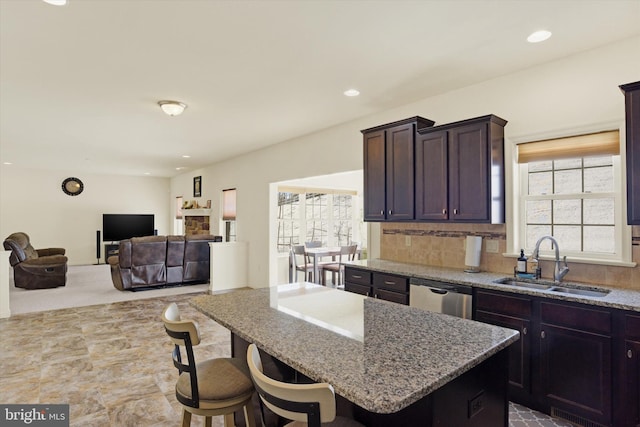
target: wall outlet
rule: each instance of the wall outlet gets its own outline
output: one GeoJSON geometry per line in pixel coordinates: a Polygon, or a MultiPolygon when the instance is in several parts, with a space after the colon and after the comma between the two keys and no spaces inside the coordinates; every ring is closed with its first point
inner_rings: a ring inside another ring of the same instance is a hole
{"type": "Polygon", "coordinates": [[[405,244],[407,247],[411,246],[411,236],[407,235],[406,237],[405,235],[405,244]]]}
{"type": "Polygon", "coordinates": [[[499,249],[499,242],[496,240],[485,240],[485,251],[488,253],[498,253],[499,249]]]}

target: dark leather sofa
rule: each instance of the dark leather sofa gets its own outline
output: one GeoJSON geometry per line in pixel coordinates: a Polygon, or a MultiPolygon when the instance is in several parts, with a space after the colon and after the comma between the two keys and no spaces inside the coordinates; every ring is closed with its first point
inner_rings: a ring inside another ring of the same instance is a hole
{"type": "Polygon", "coordinates": [[[150,236],[128,239],[120,242],[118,255],[109,257],[108,261],[110,265],[112,280],[115,287],[120,290],[133,290],[139,288],[157,287],[171,285],[205,283],[210,279],[210,256],[209,243],[222,241],[221,236],[205,235],[189,235],[185,236],[150,236]]]}
{"type": "Polygon", "coordinates": [[[31,245],[29,236],[23,232],[18,232],[12,234],[5,239],[3,243],[4,249],[12,251],[9,260],[14,272],[14,283],[16,287],[27,289],[39,289],[52,288],[66,285],[67,259],[64,248],[54,248],[36,249],[31,245]]]}

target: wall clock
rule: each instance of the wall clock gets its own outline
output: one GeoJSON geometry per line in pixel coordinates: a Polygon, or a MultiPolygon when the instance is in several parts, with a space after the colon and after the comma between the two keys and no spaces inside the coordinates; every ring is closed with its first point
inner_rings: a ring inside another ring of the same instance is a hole
{"type": "Polygon", "coordinates": [[[76,196],[80,194],[84,190],[84,185],[80,179],[74,177],[70,177],[63,180],[62,185],[62,189],[65,194],[72,196],[76,196]]]}

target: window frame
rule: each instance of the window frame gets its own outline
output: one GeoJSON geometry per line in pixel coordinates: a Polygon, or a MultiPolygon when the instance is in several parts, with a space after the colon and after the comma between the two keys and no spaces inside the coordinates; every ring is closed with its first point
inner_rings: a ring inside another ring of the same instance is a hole
{"type": "MultiPolygon", "coordinates": [[[[327,196],[326,208],[327,218],[316,219],[316,221],[321,221],[326,222],[326,236],[323,236],[322,242],[324,246],[330,247],[339,246],[334,235],[335,227],[335,223],[339,221],[344,221],[343,219],[334,217],[334,203],[333,201],[335,196],[351,196],[351,204],[351,241],[358,241],[359,235],[359,228],[357,227],[358,215],[362,212],[359,208],[358,199],[359,196],[357,192],[350,190],[317,189],[285,187],[276,189],[277,199],[281,193],[294,193],[299,195],[299,214],[297,219],[293,218],[289,218],[281,219],[276,217],[277,222],[293,222],[297,221],[299,224],[299,233],[298,237],[300,244],[304,244],[304,242],[309,240],[307,234],[308,224],[314,220],[306,218],[308,194],[323,194],[327,196]]],[[[289,251],[281,251],[281,245],[279,241],[279,236],[276,232],[276,252],[281,254],[289,251]]],[[[279,205],[276,200],[276,207],[279,205]]]]}
{"type": "MultiPolygon", "coordinates": [[[[512,165],[514,169],[512,175],[515,179],[512,190],[514,197],[511,207],[511,216],[513,220],[513,226],[507,228],[508,238],[508,245],[511,249],[507,256],[518,256],[521,248],[525,248],[525,252],[529,253],[526,247],[526,200],[542,199],[546,200],[563,199],[575,199],[577,195],[580,199],[601,198],[603,194],[613,194],[615,207],[614,222],[615,250],[613,254],[588,253],[565,250],[560,242],[560,256],[567,256],[569,262],[592,264],[623,266],[631,267],[636,265],[632,260],[632,250],[631,227],[627,224],[626,211],[626,182],[624,125],[617,124],[606,127],[602,127],[586,129],[575,129],[565,132],[561,135],[547,134],[542,137],[531,137],[517,141],[512,141],[512,165]],[[607,131],[608,130],[619,130],[620,140],[620,155],[612,155],[613,164],[614,188],[613,193],[578,193],[555,195],[550,197],[538,196],[528,196],[528,163],[517,163],[518,145],[523,143],[534,142],[540,140],[607,131]]],[[[555,250],[540,250],[540,259],[546,260],[551,259],[555,260],[555,250]]]]}

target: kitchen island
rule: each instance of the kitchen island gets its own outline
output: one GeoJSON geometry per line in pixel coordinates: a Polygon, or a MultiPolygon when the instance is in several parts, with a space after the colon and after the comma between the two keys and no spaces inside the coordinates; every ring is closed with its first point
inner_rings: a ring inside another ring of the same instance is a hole
{"type": "Polygon", "coordinates": [[[507,374],[506,349],[520,337],[517,331],[421,310],[307,283],[295,283],[276,287],[236,291],[223,294],[198,296],[191,301],[197,309],[231,331],[233,356],[244,357],[248,343],[255,343],[266,357],[272,358],[265,365],[268,374],[284,380],[306,380],[331,383],[340,398],[338,412],[353,417],[368,426],[410,425],[433,426],[508,426],[507,374]]]}

